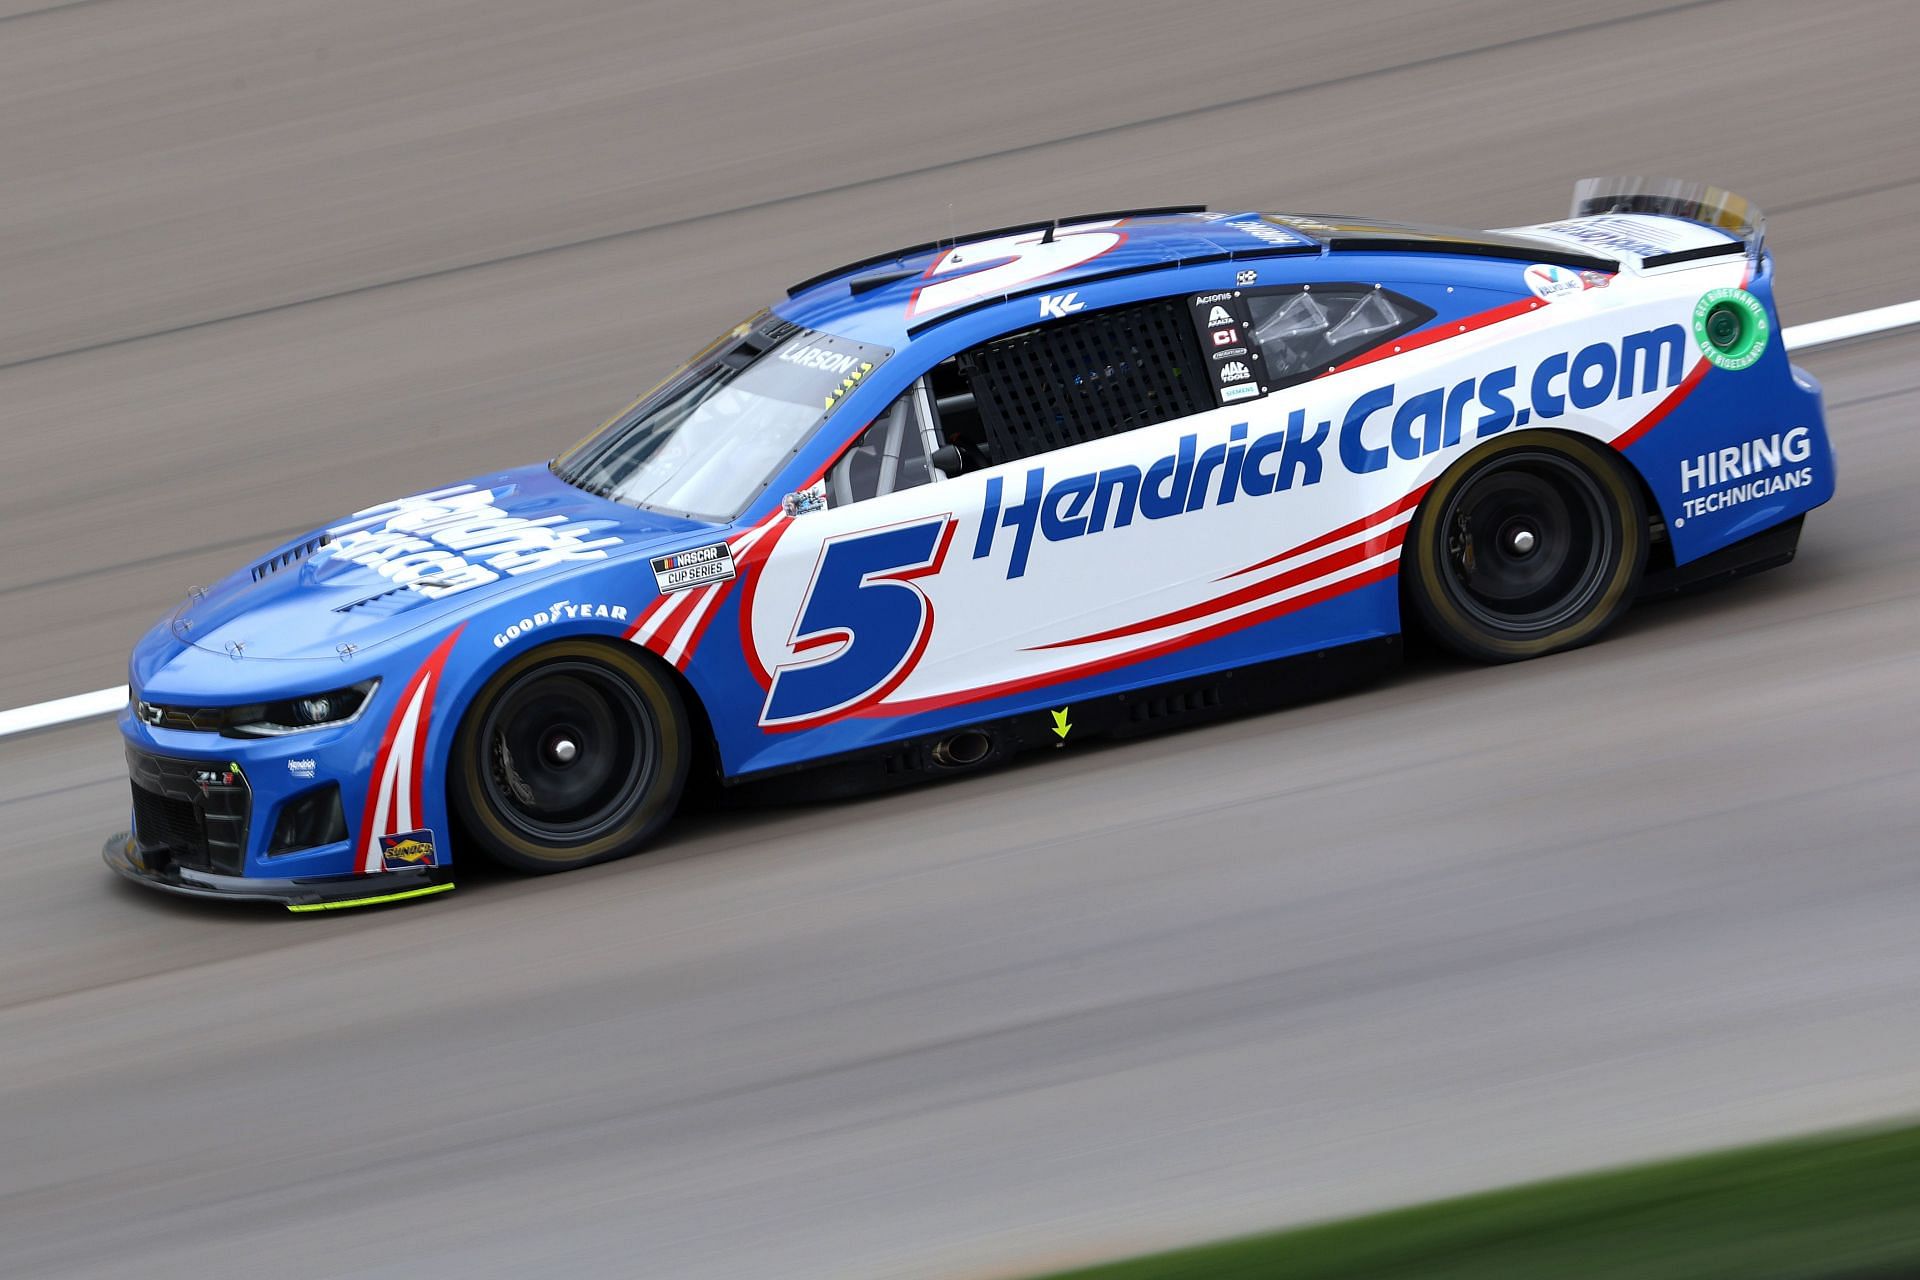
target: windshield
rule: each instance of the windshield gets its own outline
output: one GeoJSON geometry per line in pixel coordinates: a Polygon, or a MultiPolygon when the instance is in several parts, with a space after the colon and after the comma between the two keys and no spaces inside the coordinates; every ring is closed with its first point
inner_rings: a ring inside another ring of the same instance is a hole
{"type": "Polygon", "coordinates": [[[704,520],[726,521],[740,514],[821,423],[889,354],[890,350],[795,326],[765,312],[712,345],[633,408],[556,460],[552,469],[563,481],[623,503],[704,520]]]}

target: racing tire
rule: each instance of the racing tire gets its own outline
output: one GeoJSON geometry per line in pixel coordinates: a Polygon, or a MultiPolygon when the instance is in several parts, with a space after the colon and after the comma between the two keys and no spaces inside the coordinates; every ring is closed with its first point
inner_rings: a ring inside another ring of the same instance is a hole
{"type": "Polygon", "coordinates": [[[1567,650],[1594,640],[1630,606],[1647,558],[1649,537],[1645,504],[1638,483],[1613,449],[1582,437],[1534,434],[1501,440],[1470,455],[1434,483],[1410,523],[1401,565],[1406,598],[1433,638],[1463,656],[1487,663],[1510,662],[1567,650]]]}
{"type": "Polygon", "coordinates": [[[642,850],[676,812],[686,781],[693,747],[685,704],[672,677],[653,658],[632,647],[587,638],[552,642],[516,657],[486,682],[466,712],[454,742],[448,800],[469,842],[490,860],[523,873],[551,873],[619,858],[642,850]]]}

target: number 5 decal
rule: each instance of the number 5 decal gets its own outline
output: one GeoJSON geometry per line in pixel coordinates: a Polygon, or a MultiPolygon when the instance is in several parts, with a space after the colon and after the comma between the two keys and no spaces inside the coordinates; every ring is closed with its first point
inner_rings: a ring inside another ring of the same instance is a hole
{"type": "Polygon", "coordinates": [[[910,300],[906,314],[909,321],[986,297],[1010,292],[1104,255],[1126,241],[1126,233],[1115,230],[1118,220],[1078,224],[1058,232],[1033,231],[989,241],[957,246],[934,258],[910,300]]]}
{"type": "Polygon", "coordinates": [[[771,727],[796,727],[841,716],[882,699],[909,676],[927,646],[933,622],[933,606],[914,580],[938,573],[956,527],[950,514],[932,519],[831,538],[824,543],[789,642],[796,656],[824,650],[824,655],[782,665],[774,671],[760,724],[771,727]]]}

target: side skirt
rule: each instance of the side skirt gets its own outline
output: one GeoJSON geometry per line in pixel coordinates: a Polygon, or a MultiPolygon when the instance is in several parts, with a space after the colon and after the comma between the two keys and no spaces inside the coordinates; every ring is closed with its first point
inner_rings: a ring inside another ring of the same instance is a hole
{"type": "Polygon", "coordinates": [[[1063,708],[1040,709],[845,754],[725,779],[729,799],[783,803],[834,799],[992,768],[1026,751],[1061,749],[1097,739],[1125,739],[1325,698],[1349,690],[1400,663],[1403,639],[1397,634],[1271,661],[1063,704],[1063,708]]]}

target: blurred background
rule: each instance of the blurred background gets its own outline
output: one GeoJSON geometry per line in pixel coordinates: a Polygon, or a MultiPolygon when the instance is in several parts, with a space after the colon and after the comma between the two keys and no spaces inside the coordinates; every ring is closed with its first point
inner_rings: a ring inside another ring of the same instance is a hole
{"type": "MultiPolygon", "coordinates": [[[[276,1275],[999,1275],[1587,1167],[1899,1114],[1920,1099],[1917,594],[1920,337],[1908,332],[1803,357],[1826,386],[1841,495],[1810,519],[1795,565],[1696,600],[1641,609],[1603,646],[1496,673],[1428,662],[1358,697],[850,805],[701,818],[647,859],[535,883],[488,883],[431,906],[313,924],[179,906],[115,886],[95,853],[127,805],[117,735],[101,721],[0,743],[0,1272],[38,1276],[223,1274],[262,1258],[276,1275]]],[[[1789,325],[1920,297],[1920,17],[1906,0],[1490,0],[1273,3],[483,0],[0,0],[0,708],[119,684],[133,639],[184,593],[279,539],[378,500],[560,451],[718,331],[817,270],[902,243],[1059,213],[1171,202],[1503,226],[1557,217],[1583,174],[1659,173],[1722,184],[1765,208],[1789,325]]]]}

